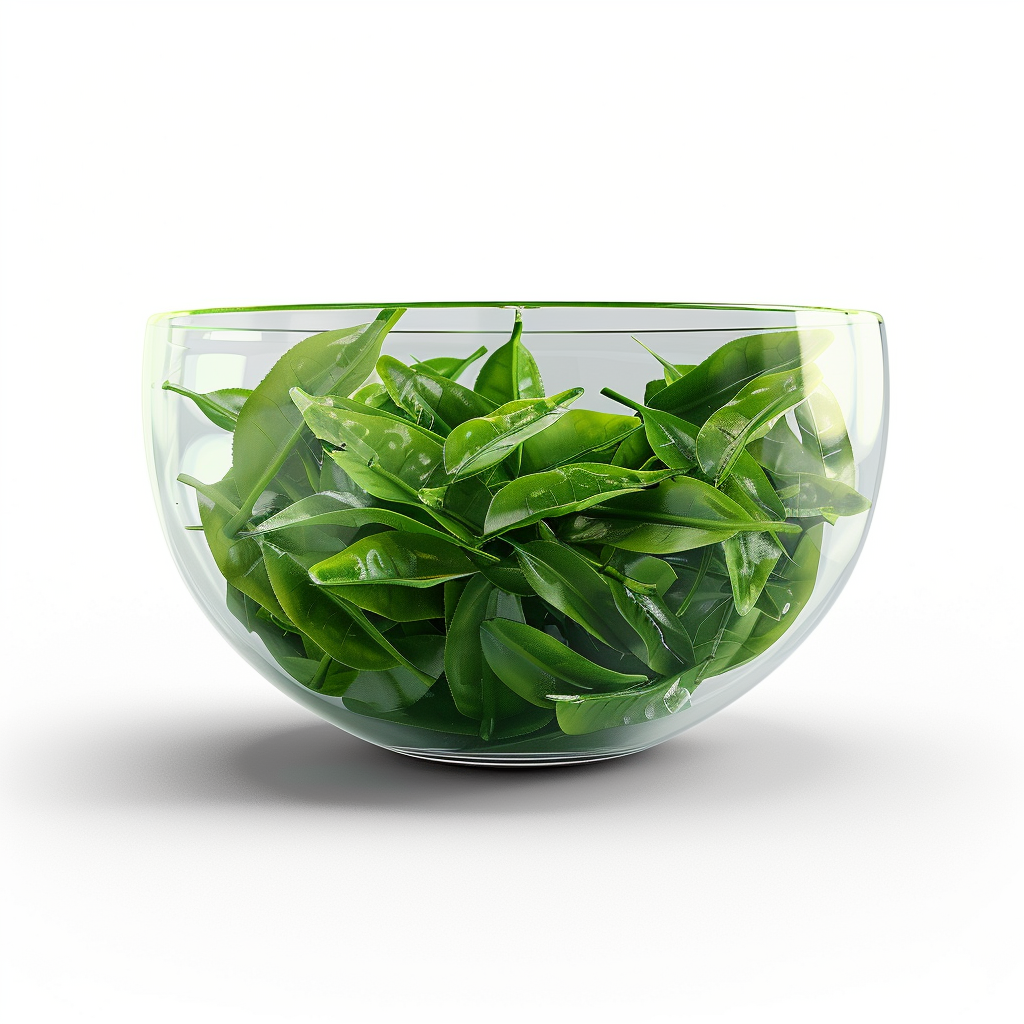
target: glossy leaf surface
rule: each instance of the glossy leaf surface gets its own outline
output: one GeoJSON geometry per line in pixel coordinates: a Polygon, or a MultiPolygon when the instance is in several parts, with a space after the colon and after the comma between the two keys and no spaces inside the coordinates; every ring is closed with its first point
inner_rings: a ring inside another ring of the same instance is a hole
{"type": "Polygon", "coordinates": [[[587,561],[571,548],[553,541],[536,541],[515,549],[526,579],[540,597],[582,626],[596,638],[620,651],[628,651],[638,655],[644,650],[643,642],[632,627],[623,619],[616,606],[607,580],[595,571],[587,561]]]}
{"type": "Polygon", "coordinates": [[[570,409],[539,433],[527,439],[521,447],[522,458],[520,472],[526,474],[542,472],[571,463],[583,461],[610,461],[615,446],[640,424],[636,417],[579,409],[570,409]],[[599,452],[608,456],[599,460],[592,457],[599,452]]]}
{"type": "MultiPolygon", "coordinates": [[[[656,554],[664,554],[702,547],[722,541],[741,531],[763,528],[733,500],[707,483],[691,478],[678,478],[663,483],[654,488],[619,497],[589,510],[587,514],[569,517],[559,534],[561,539],[569,542],[607,545],[628,550],[656,554]]],[[[792,533],[800,528],[784,525],[779,528],[792,533]]]]}
{"type": "Polygon", "coordinates": [[[567,735],[581,735],[626,725],[642,724],[674,714],[686,706],[697,683],[699,668],[692,668],[667,679],[614,694],[565,697],[556,701],[556,713],[559,726],[567,735]]]}
{"type": "Polygon", "coordinates": [[[453,430],[444,443],[444,468],[456,479],[479,474],[503,460],[519,445],[532,436],[539,433],[561,416],[569,405],[582,395],[583,388],[574,388],[548,398],[514,401],[498,408],[488,416],[469,420],[453,430]]]}
{"type": "Polygon", "coordinates": [[[447,436],[451,429],[469,419],[487,415],[495,410],[495,404],[483,396],[443,376],[420,368],[410,367],[390,355],[382,355],[378,360],[376,369],[393,401],[408,413],[420,425],[440,435],[447,436]]]}
{"type": "Polygon", "coordinates": [[[370,411],[362,411],[356,403],[344,399],[316,398],[296,390],[291,396],[316,437],[346,450],[332,452],[331,457],[367,492],[381,499],[419,504],[418,490],[442,485],[447,479],[443,463],[443,439],[414,424],[370,411]]]}
{"type": "Polygon", "coordinates": [[[544,397],[544,387],[536,361],[523,344],[521,339],[523,328],[522,313],[517,310],[512,334],[510,340],[494,352],[483,365],[476,379],[474,390],[496,406],[523,399],[538,399],[544,397]]]}
{"type": "Polygon", "coordinates": [[[671,412],[699,426],[713,413],[733,399],[742,388],[761,374],[782,372],[807,365],[827,348],[833,339],[832,332],[821,328],[803,331],[779,331],[763,333],[736,339],[723,345],[679,380],[669,385],[650,398],[653,407],[671,412]]]}
{"type": "Polygon", "coordinates": [[[356,584],[387,584],[416,588],[432,587],[449,579],[473,574],[477,568],[462,549],[451,543],[429,534],[400,531],[387,531],[359,540],[337,554],[314,565],[310,570],[310,576],[316,583],[333,588],[356,584]]]}
{"type": "Polygon", "coordinates": [[[600,464],[579,463],[541,473],[523,476],[501,488],[490,503],[484,526],[487,534],[495,534],[531,524],[549,516],[559,516],[584,509],[617,496],[652,487],[676,474],[675,470],[644,472],[600,464]]]}
{"type": "Polygon", "coordinates": [[[490,667],[505,685],[530,703],[540,707],[554,707],[555,703],[548,695],[552,693],[581,694],[599,692],[614,692],[648,680],[645,676],[616,673],[592,662],[549,635],[527,624],[497,617],[482,623],[483,653],[490,667]]]}
{"type": "Polygon", "coordinates": [[[302,436],[304,425],[301,413],[288,398],[291,390],[297,387],[312,395],[349,394],[364,382],[376,362],[384,338],[403,313],[403,309],[385,309],[372,324],[312,335],[290,348],[275,364],[249,397],[239,414],[234,432],[232,469],[236,486],[241,496],[240,511],[229,524],[229,533],[241,528],[259,496],[272,480],[302,436]]]}
{"type": "MultiPolygon", "coordinates": [[[[730,575],[734,602],[740,615],[746,614],[758,600],[764,586],[783,553],[782,547],[771,533],[743,531],[724,541],[723,546],[730,575]]],[[[778,495],[762,469],[745,450],[735,461],[731,474],[723,486],[723,491],[741,506],[753,519],[760,519],[770,524],[785,520],[787,513],[778,495]]]]}
{"type": "Polygon", "coordinates": [[[660,596],[637,593],[612,580],[610,586],[616,606],[622,616],[638,633],[645,644],[646,652],[643,659],[656,675],[668,675],[694,663],[695,657],[691,640],[676,618],[669,610],[660,596]]]}
{"type": "Polygon", "coordinates": [[[821,374],[815,365],[774,374],[762,375],[741,389],[732,400],[709,416],[697,435],[697,457],[704,476],[715,483],[727,477],[744,446],[757,432],[786,411],[804,400],[821,383],[821,374]]]}
{"type": "Polygon", "coordinates": [[[375,670],[391,668],[401,663],[402,659],[355,615],[344,603],[336,599],[327,588],[317,586],[310,578],[307,571],[294,556],[265,541],[261,543],[268,573],[278,599],[290,619],[333,658],[354,668],[375,670]]]}

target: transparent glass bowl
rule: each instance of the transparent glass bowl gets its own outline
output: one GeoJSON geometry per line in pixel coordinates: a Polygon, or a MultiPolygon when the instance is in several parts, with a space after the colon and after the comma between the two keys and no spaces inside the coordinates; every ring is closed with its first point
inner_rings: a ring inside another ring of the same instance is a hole
{"type": "MultiPolygon", "coordinates": [[[[164,383],[202,394],[226,389],[229,406],[257,386],[284,353],[309,336],[373,323],[385,307],[367,304],[201,310],[154,315],[147,329],[144,390],[147,454],[162,527],[181,576],[212,622],[246,660],[285,694],[349,733],[406,755],[459,763],[529,765],[572,763],[620,756],[653,746],[698,723],[741,696],[781,664],[829,609],[852,570],[867,533],[882,470],[887,420],[887,367],[883,324],[874,313],[823,308],[631,303],[409,303],[384,338],[382,351],[408,364],[441,356],[466,357],[484,345],[491,354],[509,341],[519,311],[523,342],[540,368],[546,395],[584,387],[573,408],[630,416],[634,412],[601,393],[606,387],[637,402],[686,370],[665,370],[638,340],[672,366],[695,366],[735,339],[770,336],[752,343],[755,354],[783,340],[818,370],[805,387],[826,398],[790,408],[741,438],[741,448],[757,460],[789,503],[814,502],[805,492],[818,459],[820,478],[840,477],[864,497],[865,510],[846,515],[786,515],[792,534],[746,533],[781,545],[784,551],[751,610],[739,616],[721,541],[658,557],[678,578],[656,596],[691,634],[692,650],[668,637],[666,647],[682,671],[674,686],[657,686],[670,677],[641,664],[642,645],[613,654],[561,610],[532,597],[491,605],[486,617],[517,619],[508,602],[529,610],[525,620],[578,653],[624,672],[641,668],[652,682],[632,684],[639,699],[585,704],[578,699],[588,682],[550,681],[542,668],[523,684],[542,694],[539,703],[522,703],[473,651],[448,652],[450,671],[481,663],[491,691],[490,715],[457,702],[436,657],[428,681],[409,686],[402,668],[351,672],[288,622],[259,612],[259,604],[227,585],[201,529],[196,489],[178,479],[217,483],[232,466],[232,433],[164,383]],[[571,705],[600,711],[595,731],[585,731],[571,705]],[[768,640],[747,650],[742,638],[761,635],[768,640]],[[381,703],[379,683],[398,696],[381,703]]],[[[573,540],[602,584],[621,586],[613,566],[624,568],[629,590],[632,552],[602,546],[601,511],[632,500],[628,494],[579,513],[547,518],[558,539],[539,522],[510,535],[522,544],[573,540]]],[[[616,461],[650,473],[668,466],[644,447],[647,434],[638,417],[633,433],[634,454],[613,458],[618,444],[578,457],[592,465],[616,461]]],[[[367,619],[392,639],[424,633],[412,642],[443,648],[446,619],[396,625],[364,609],[367,619]]],[[[313,482],[297,493],[272,482],[241,532],[313,491],[313,482]]],[[[448,597],[448,623],[465,591],[466,578],[415,593],[438,609],[448,597]]],[[[328,527],[339,551],[384,527],[328,527]]],[[[364,497],[429,523],[431,511],[364,497]]],[[[490,550],[515,568],[516,558],[509,546],[491,542],[490,550]]],[[[330,447],[314,440],[307,449],[331,465],[330,447]]],[[[470,387],[487,356],[458,378],[470,387]]],[[[683,475],[714,479],[699,465],[683,475]]],[[[489,480],[492,494],[513,474],[489,480]]],[[[725,360],[715,373],[737,376],[725,360]]],[[[653,592],[651,582],[629,593],[653,592]]],[[[738,411],[758,406],[756,396],[738,411]]]]}

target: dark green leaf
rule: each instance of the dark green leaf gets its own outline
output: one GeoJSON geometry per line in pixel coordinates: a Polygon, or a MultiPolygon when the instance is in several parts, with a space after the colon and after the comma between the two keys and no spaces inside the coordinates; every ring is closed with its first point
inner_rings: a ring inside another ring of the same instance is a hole
{"type": "Polygon", "coordinates": [[[197,487],[197,500],[205,537],[217,567],[228,583],[260,605],[270,610],[284,619],[289,618],[276,597],[267,574],[259,544],[254,540],[229,537],[225,531],[237,509],[239,497],[230,471],[219,484],[202,485],[185,477],[184,482],[197,487]]]}
{"type": "Polygon", "coordinates": [[[442,671],[443,661],[444,637],[439,636],[422,635],[395,639],[395,646],[416,669],[415,671],[404,665],[378,671],[361,671],[344,691],[345,705],[352,701],[378,712],[391,712],[410,707],[424,696],[442,671]]]}
{"type": "Polygon", "coordinates": [[[496,591],[484,578],[477,576],[471,579],[460,599],[451,623],[445,648],[445,672],[455,703],[462,714],[479,721],[479,735],[485,740],[515,733],[521,724],[537,720],[529,715],[527,702],[498,679],[483,656],[481,628],[485,620],[499,611],[521,620],[522,611],[515,599],[496,591]]]}
{"type": "Polygon", "coordinates": [[[487,615],[487,605],[494,588],[482,575],[471,578],[460,598],[450,624],[444,653],[445,673],[455,703],[462,714],[479,721],[483,713],[481,681],[484,662],[481,646],[481,627],[487,615]]]}
{"type": "Polygon", "coordinates": [[[645,428],[641,425],[623,439],[612,458],[611,464],[639,470],[645,465],[654,454],[646,436],[645,428]]]}
{"type": "Polygon", "coordinates": [[[646,676],[615,673],[590,661],[547,634],[524,623],[497,618],[482,623],[483,652],[487,662],[503,683],[530,703],[542,707],[554,707],[554,702],[547,695],[551,693],[581,694],[599,692],[613,692],[647,680],[646,676]]]}
{"type": "MultiPolygon", "coordinates": [[[[771,533],[742,532],[724,541],[723,545],[732,584],[735,605],[740,615],[746,614],[756,603],[768,578],[783,553],[782,547],[771,533]]],[[[773,523],[786,519],[786,511],[772,485],[756,461],[745,450],[735,461],[732,472],[722,489],[753,518],[773,523]]]]}
{"type": "MultiPolygon", "coordinates": [[[[402,664],[414,671],[418,671],[366,618],[360,610],[335,596],[330,589],[316,585],[310,578],[307,571],[295,557],[264,540],[260,544],[274,592],[289,619],[333,658],[346,665],[363,670],[387,669],[402,664]]],[[[433,682],[424,677],[424,682],[433,682]]]]}
{"type": "Polygon", "coordinates": [[[692,692],[699,683],[699,666],[657,682],[615,694],[574,697],[567,696],[556,701],[557,721],[563,732],[569,735],[581,735],[626,725],[641,724],[671,715],[688,705],[692,692]]]}
{"type": "Polygon", "coordinates": [[[638,632],[646,647],[646,655],[643,659],[657,676],[679,672],[684,666],[693,665],[695,658],[692,643],[676,617],[670,612],[660,596],[636,593],[613,580],[610,585],[616,606],[622,616],[638,632]]]}
{"type": "Polygon", "coordinates": [[[382,355],[377,361],[377,372],[394,402],[412,416],[418,424],[438,434],[447,436],[451,429],[467,420],[487,415],[494,411],[495,404],[479,394],[440,375],[418,367],[410,367],[390,355],[382,355]]]}
{"type": "Polygon", "coordinates": [[[574,388],[548,398],[514,401],[498,408],[490,415],[469,420],[454,429],[444,443],[444,466],[451,475],[456,478],[476,475],[499,463],[528,438],[538,433],[557,420],[571,403],[582,395],[583,388],[574,388]]]}
{"type": "Polygon", "coordinates": [[[445,533],[406,515],[385,508],[365,506],[363,496],[359,494],[332,492],[321,492],[296,502],[261,523],[251,531],[239,534],[239,536],[256,536],[310,526],[334,526],[356,528],[377,524],[409,533],[416,533],[461,546],[469,547],[458,537],[445,533]]]}
{"type": "Polygon", "coordinates": [[[775,374],[764,374],[747,384],[724,406],[711,414],[700,429],[697,438],[697,454],[700,467],[706,478],[716,483],[726,478],[744,446],[758,431],[787,410],[803,401],[821,382],[821,372],[812,365],[775,374]]]}
{"type": "Polygon", "coordinates": [[[642,656],[645,649],[642,641],[635,631],[622,617],[615,605],[608,582],[577,552],[557,542],[535,541],[515,549],[527,580],[537,594],[554,607],[577,622],[597,639],[618,650],[642,656]]]}
{"type": "Polygon", "coordinates": [[[696,425],[702,425],[711,414],[731,400],[743,387],[762,373],[776,373],[798,368],[809,363],[828,347],[833,339],[832,332],[822,329],[767,332],[736,339],[723,345],[679,380],[668,386],[650,398],[650,405],[673,413],[696,425]]]}
{"type": "Polygon", "coordinates": [[[384,337],[403,313],[404,309],[385,309],[372,324],[312,335],[290,348],[278,361],[251,394],[239,414],[233,441],[233,475],[241,499],[239,512],[228,526],[229,535],[242,527],[259,497],[268,486],[301,438],[305,428],[301,414],[289,399],[290,390],[298,388],[312,395],[347,395],[363,383],[375,364],[384,337]]]}
{"type": "Polygon", "coordinates": [[[600,452],[606,454],[605,458],[589,458],[585,461],[609,461],[612,455],[614,447],[640,424],[636,417],[585,410],[570,409],[540,433],[528,438],[521,447],[521,472],[525,474],[543,472],[566,464],[583,461],[585,456],[591,456],[600,452]]]}

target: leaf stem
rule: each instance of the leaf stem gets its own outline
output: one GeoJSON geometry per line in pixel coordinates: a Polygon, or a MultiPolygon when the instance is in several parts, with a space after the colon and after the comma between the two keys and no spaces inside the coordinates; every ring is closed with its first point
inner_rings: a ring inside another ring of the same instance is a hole
{"type": "Polygon", "coordinates": [[[645,407],[641,404],[617,392],[610,388],[606,387],[601,389],[601,394],[641,414],[645,411],[645,407]]]}
{"type": "Polygon", "coordinates": [[[325,655],[321,660],[314,676],[309,685],[311,689],[320,690],[325,681],[331,665],[334,659],[329,655],[325,655]]]}
{"type": "Polygon", "coordinates": [[[713,550],[711,545],[707,545],[704,549],[701,561],[699,565],[695,579],[688,593],[675,614],[679,619],[683,616],[691,603],[710,566],[713,550]]]}

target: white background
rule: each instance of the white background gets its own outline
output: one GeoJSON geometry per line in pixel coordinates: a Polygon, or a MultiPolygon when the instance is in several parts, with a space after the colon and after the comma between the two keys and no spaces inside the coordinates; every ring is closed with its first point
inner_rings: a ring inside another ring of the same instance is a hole
{"type": "Polygon", "coordinates": [[[10,1021],[292,1022],[692,1020],[702,1022],[1018,1021],[1020,1016],[1021,817],[1020,144],[1019,7],[992,3],[787,4],[95,3],[10,3],[4,33],[3,441],[4,445],[3,996],[10,1021]],[[435,299],[609,299],[805,303],[876,309],[886,316],[893,364],[890,451],[874,528],[853,580],[819,629],[779,673],[711,721],[645,755],[588,768],[509,774],[424,766],[363,745],[302,711],[253,674],[213,631],[176,576],[150,504],[139,426],[140,344],[149,313],[209,305],[435,299]]]}

